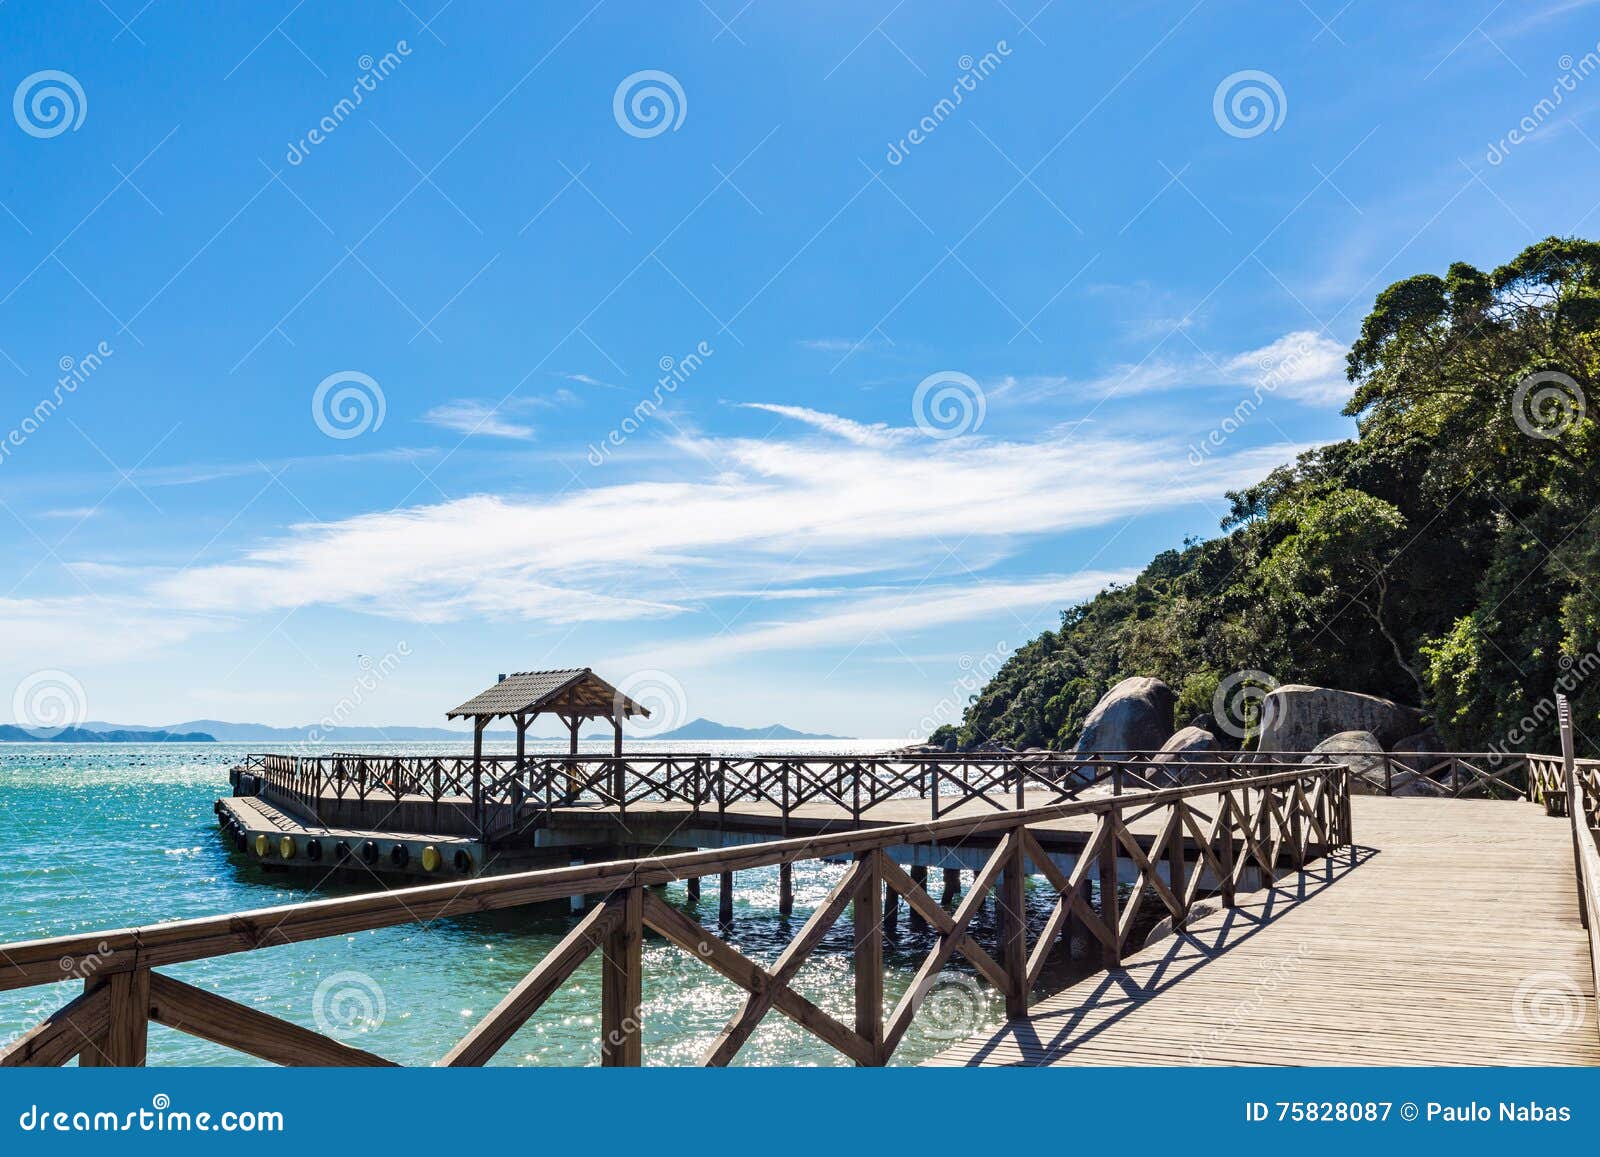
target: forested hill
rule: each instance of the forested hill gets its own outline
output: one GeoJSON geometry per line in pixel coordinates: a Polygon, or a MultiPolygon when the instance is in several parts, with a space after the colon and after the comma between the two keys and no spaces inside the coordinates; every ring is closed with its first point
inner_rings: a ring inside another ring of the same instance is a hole
{"type": "Polygon", "coordinates": [[[989,740],[1020,746],[1068,746],[1099,696],[1125,675],[1154,675],[1180,691],[1178,722],[1210,709],[1218,681],[1238,672],[1378,694],[1423,707],[1455,749],[1554,749],[1552,690],[1560,682],[1571,698],[1580,732],[1600,736],[1600,530],[1600,439],[1593,410],[1600,359],[1600,243],[1551,237],[1489,274],[1464,263],[1395,283],[1380,294],[1347,358],[1353,393],[1344,413],[1358,418],[1359,437],[1313,450],[1231,498],[1223,536],[1162,553],[1135,580],[1063,613],[1061,626],[1020,648],[969,706],[957,737],[963,745],[989,740]]]}

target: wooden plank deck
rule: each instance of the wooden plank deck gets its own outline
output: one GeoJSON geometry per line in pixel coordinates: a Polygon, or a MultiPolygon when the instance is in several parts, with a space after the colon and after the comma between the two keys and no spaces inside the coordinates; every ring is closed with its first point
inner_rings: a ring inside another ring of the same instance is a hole
{"type": "Polygon", "coordinates": [[[1352,802],[1356,848],[1283,878],[1274,889],[1239,895],[1239,906],[1196,919],[1188,931],[1131,955],[1120,969],[1097,975],[1033,1006],[1028,1015],[969,1039],[930,1062],[942,1065],[1600,1065],[1600,1043],[1586,937],[1579,920],[1570,825],[1525,802],[1356,797],[1352,802]]]}

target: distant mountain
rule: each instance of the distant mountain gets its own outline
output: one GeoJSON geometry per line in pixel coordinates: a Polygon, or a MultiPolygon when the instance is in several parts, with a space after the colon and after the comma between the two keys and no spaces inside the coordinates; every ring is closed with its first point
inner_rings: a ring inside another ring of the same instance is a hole
{"type": "MultiPolygon", "coordinates": [[[[385,727],[352,726],[324,728],[312,723],[301,727],[278,727],[253,723],[241,723],[204,719],[156,727],[88,721],[81,725],[82,730],[103,733],[204,732],[219,742],[242,743],[307,743],[314,732],[317,741],[328,743],[377,743],[399,741],[457,741],[471,743],[471,732],[441,728],[405,726],[385,727]]],[[[514,740],[514,731],[485,731],[488,740],[514,740]]]]}
{"type": "Polygon", "coordinates": [[[797,731],[778,724],[756,728],[744,728],[723,724],[703,718],[697,718],[678,728],[649,738],[655,740],[674,741],[697,740],[835,740],[847,737],[797,731]]]}
{"type": "MultiPolygon", "coordinates": [[[[382,727],[354,726],[323,728],[312,723],[298,728],[202,719],[156,727],[89,720],[68,731],[81,734],[78,738],[58,737],[59,742],[123,741],[157,743],[166,739],[271,745],[314,742],[330,744],[425,742],[456,742],[471,746],[471,731],[429,727],[403,726],[382,727]]],[[[646,738],[624,737],[632,744],[656,741],[803,740],[833,740],[845,737],[797,731],[779,724],[754,728],[737,727],[699,718],[673,730],[646,738]]],[[[0,728],[0,739],[35,740],[19,727],[0,728]]],[[[515,741],[515,732],[508,730],[485,732],[485,739],[492,742],[515,741]]],[[[586,741],[609,741],[613,735],[610,729],[581,736],[586,741]]],[[[540,736],[529,734],[529,740],[563,739],[567,736],[540,736]]]]}
{"type": "Polygon", "coordinates": [[[216,742],[214,735],[201,731],[180,732],[153,728],[117,728],[95,729],[90,726],[66,728],[58,734],[36,735],[18,726],[0,723],[0,742],[108,743],[119,742],[153,743],[162,742],[203,743],[216,742]]]}

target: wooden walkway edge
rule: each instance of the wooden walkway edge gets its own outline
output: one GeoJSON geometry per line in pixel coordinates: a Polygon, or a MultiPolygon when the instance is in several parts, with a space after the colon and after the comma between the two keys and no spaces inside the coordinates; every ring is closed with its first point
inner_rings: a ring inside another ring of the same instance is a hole
{"type": "Polygon", "coordinates": [[[1287,875],[1272,889],[1240,895],[1237,908],[1200,917],[1185,931],[1129,956],[1121,968],[1095,976],[1036,1004],[1023,1016],[966,1040],[929,1063],[939,1065],[1600,1065],[1594,984],[1573,881],[1573,846],[1568,822],[1528,803],[1473,800],[1357,797],[1351,801],[1356,845],[1287,875]]]}

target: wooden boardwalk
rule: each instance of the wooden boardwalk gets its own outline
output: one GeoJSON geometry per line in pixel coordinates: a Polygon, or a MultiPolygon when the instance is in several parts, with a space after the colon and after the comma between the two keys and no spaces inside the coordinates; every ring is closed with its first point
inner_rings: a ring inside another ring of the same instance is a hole
{"type": "Polygon", "coordinates": [[[1524,802],[1365,797],[1352,799],[1355,847],[1282,878],[1274,889],[1239,895],[1238,907],[1200,917],[1185,931],[1129,956],[1121,969],[1099,974],[1031,1007],[1026,1015],[964,1042],[931,1062],[944,1065],[1600,1065],[1595,999],[1586,935],[1580,924],[1570,823],[1524,802]]]}

